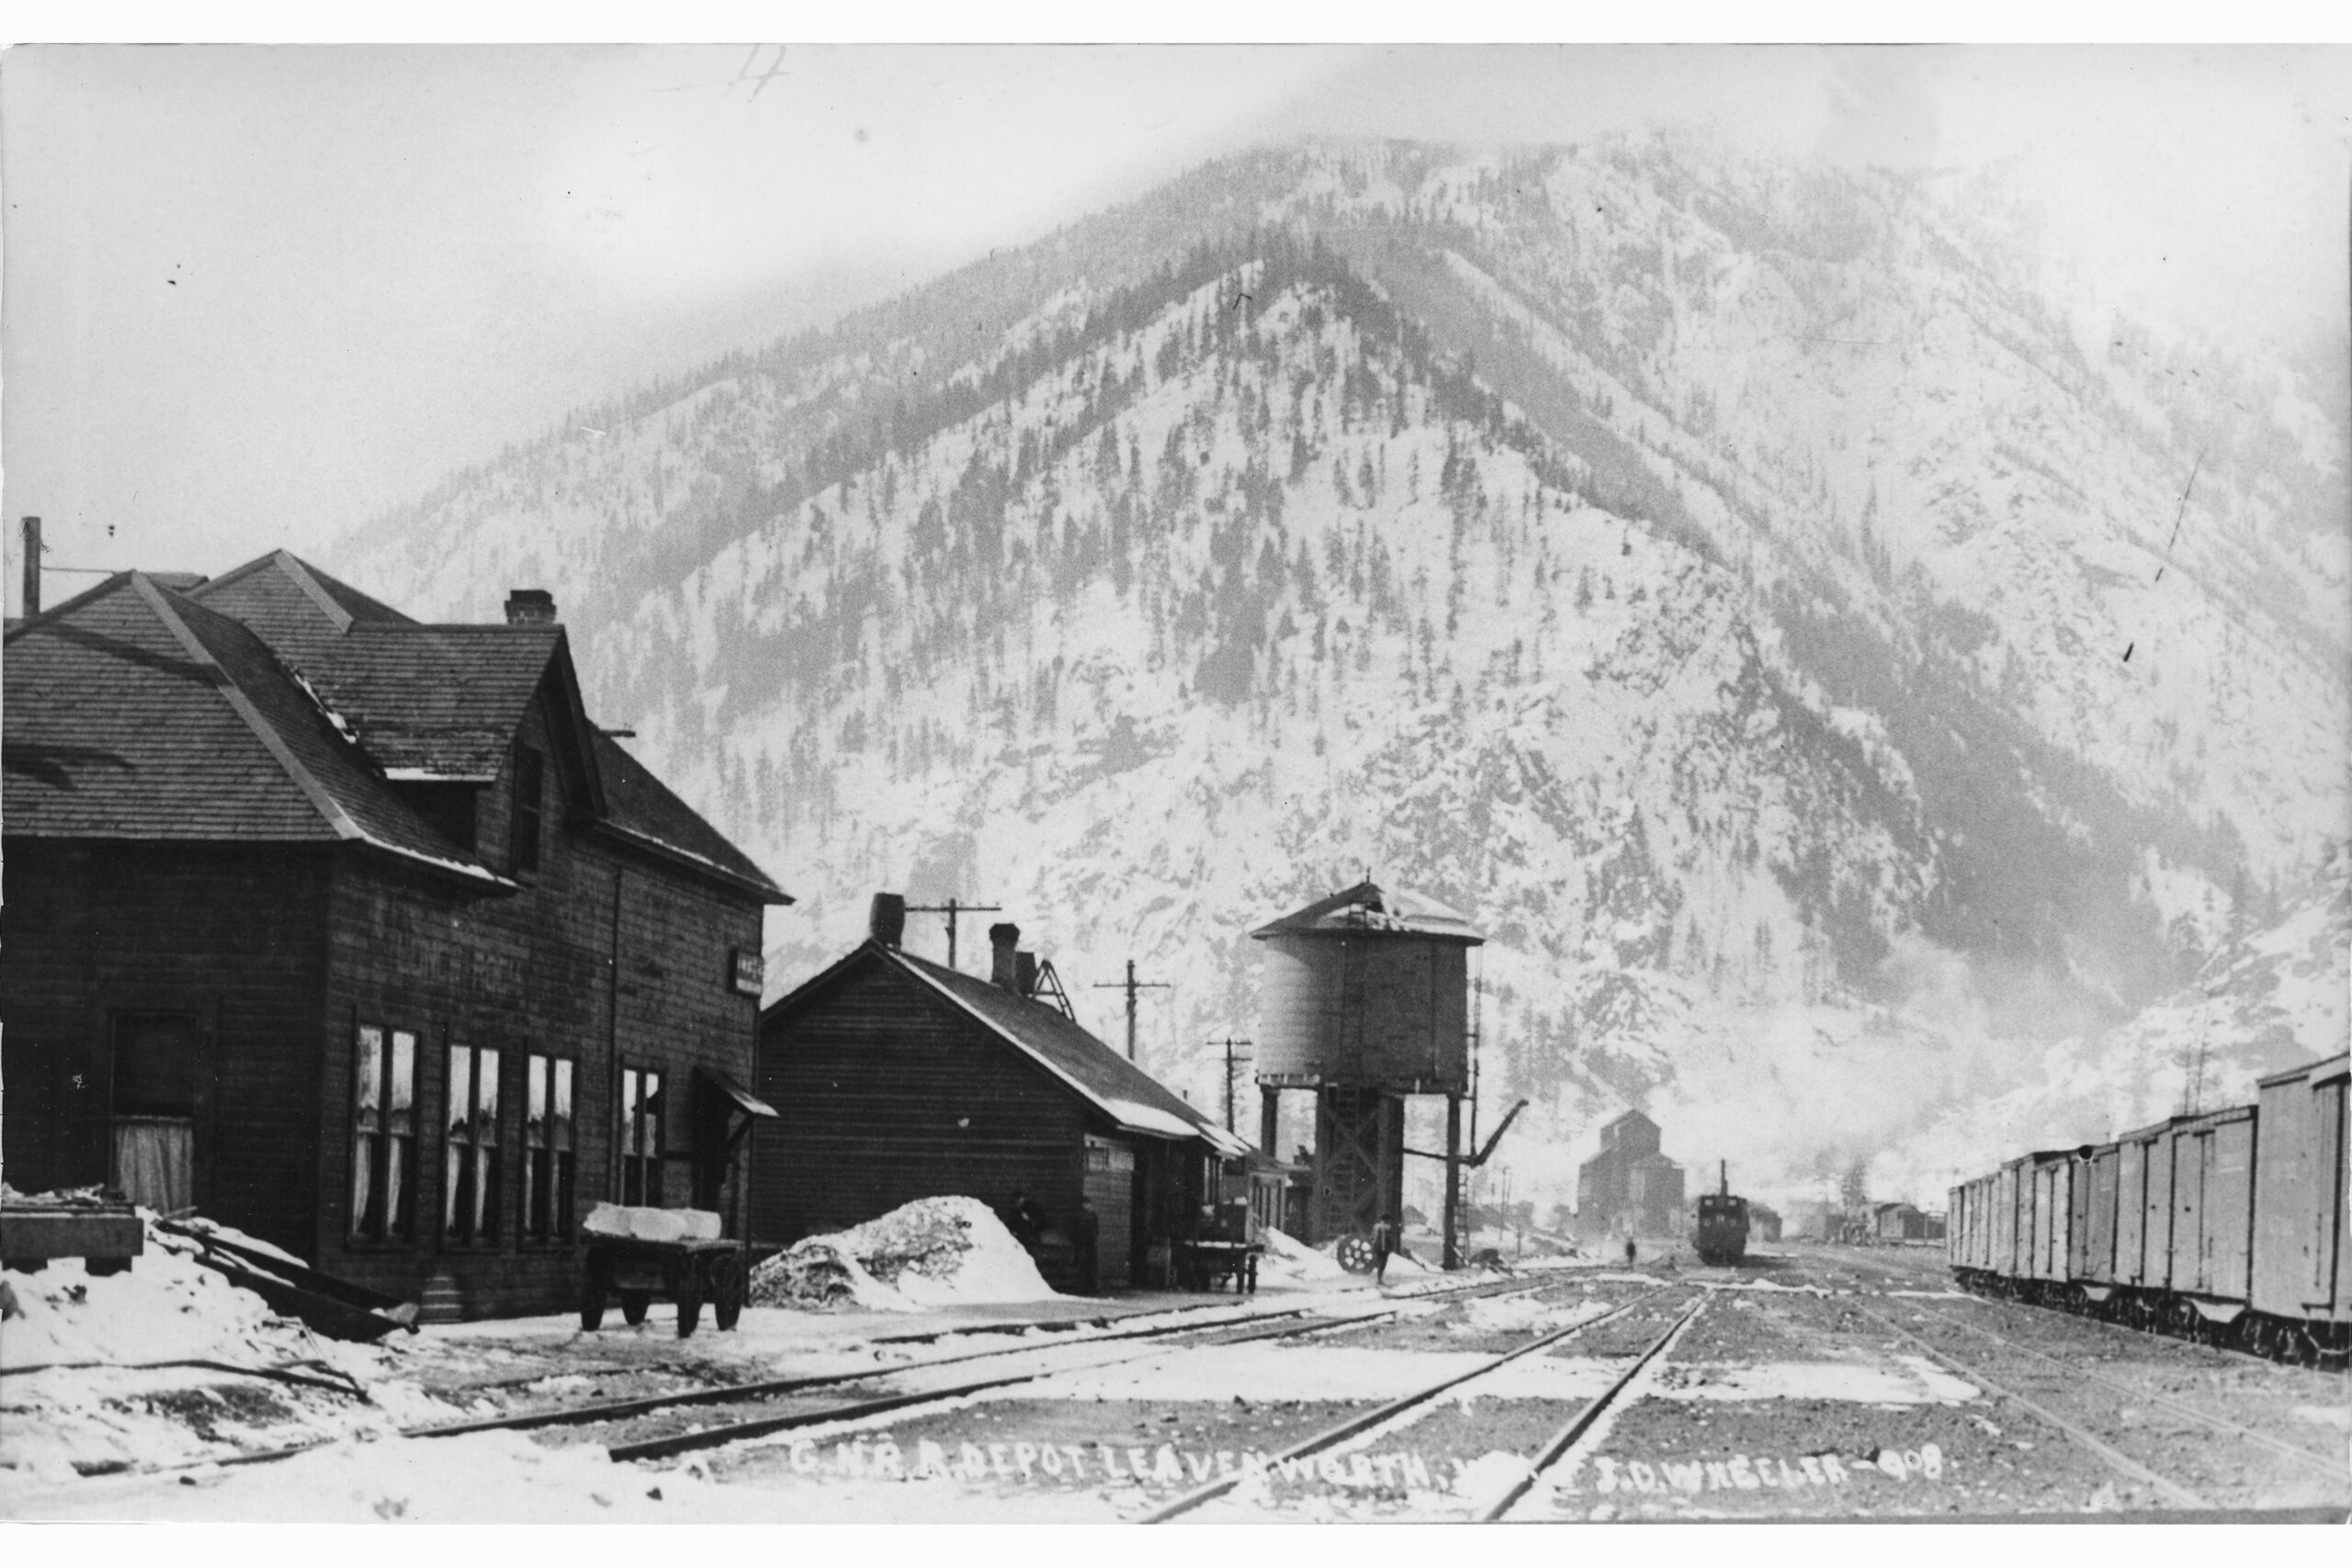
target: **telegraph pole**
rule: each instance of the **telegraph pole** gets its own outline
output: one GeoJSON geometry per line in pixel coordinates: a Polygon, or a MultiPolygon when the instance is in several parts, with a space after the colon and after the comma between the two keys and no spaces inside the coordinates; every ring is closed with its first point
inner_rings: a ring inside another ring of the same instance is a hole
{"type": "Polygon", "coordinates": [[[1208,1041],[1204,1043],[1222,1046],[1224,1053],[1224,1082],[1225,1124],[1228,1132],[1235,1131],[1235,1103],[1234,1073],[1238,1061],[1236,1048],[1253,1046],[1254,1041],[1227,1038],[1221,1041],[1208,1041]]]}
{"type": "Polygon", "coordinates": [[[908,913],[933,912],[944,914],[947,939],[947,966],[951,969],[956,968],[957,922],[961,914],[978,912],[1001,912],[1001,906],[965,904],[951,897],[943,906],[906,906],[908,913]]]}
{"type": "Polygon", "coordinates": [[[1137,991],[1147,988],[1174,988],[1169,983],[1139,982],[1136,977],[1136,963],[1131,957],[1125,964],[1125,979],[1122,982],[1098,984],[1091,988],[1122,988],[1125,993],[1126,1055],[1131,1063],[1136,1058],[1137,991]]]}

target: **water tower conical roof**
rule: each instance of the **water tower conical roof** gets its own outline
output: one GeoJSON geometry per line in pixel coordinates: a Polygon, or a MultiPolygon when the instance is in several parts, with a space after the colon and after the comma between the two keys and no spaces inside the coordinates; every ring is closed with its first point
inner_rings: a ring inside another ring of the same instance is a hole
{"type": "Polygon", "coordinates": [[[1252,931],[1250,935],[1258,940],[1286,933],[1340,933],[1366,931],[1456,940],[1467,945],[1482,944],[1486,939],[1464,915],[1427,895],[1367,880],[1252,931]]]}

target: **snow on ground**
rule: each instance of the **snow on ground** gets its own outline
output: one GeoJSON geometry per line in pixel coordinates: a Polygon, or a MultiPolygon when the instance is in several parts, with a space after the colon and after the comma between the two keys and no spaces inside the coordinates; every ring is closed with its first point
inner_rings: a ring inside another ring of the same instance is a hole
{"type": "Polygon", "coordinates": [[[570,1524],[754,1522],[775,1518],[774,1496],[714,1483],[699,1463],[662,1472],[613,1464],[602,1446],[541,1447],[521,1433],[493,1432],[443,1438],[351,1438],[277,1463],[187,1472],[187,1480],[149,1477],[105,1478],[0,1493],[0,1511],[14,1517],[51,1519],[300,1523],[369,1522],[570,1524]]]}
{"type": "Polygon", "coordinates": [[[1039,1302],[1057,1299],[1023,1247],[987,1205],[967,1196],[921,1199],[845,1231],[805,1238],[752,1271],[752,1300],[762,1304],[815,1308],[851,1306],[876,1311],[906,1312],[947,1305],[1039,1302]]]}
{"type": "Polygon", "coordinates": [[[9,1272],[5,1278],[23,1314],[0,1322],[0,1368],[17,1369],[60,1363],[127,1363],[200,1357],[269,1363],[312,1352],[309,1332],[276,1317],[261,1299],[192,1260],[193,1247],[149,1227],[144,1250],[128,1271],[106,1277],[91,1276],[78,1258],[54,1260],[40,1273],[9,1272]]]}
{"type": "Polygon", "coordinates": [[[1750,1367],[1668,1366],[1659,1372],[1652,1393],[1661,1399],[1750,1401],[1771,1399],[1828,1400],[1894,1405],[1961,1403],[1979,1397],[1979,1389],[1946,1373],[1922,1357],[1899,1356],[1900,1366],[1854,1362],[1771,1362],[1750,1367]]]}
{"type": "Polygon", "coordinates": [[[247,1438],[266,1429],[273,1443],[319,1440],[447,1413],[391,1372],[402,1354],[398,1347],[358,1346],[319,1337],[296,1320],[278,1316],[257,1296],[195,1261],[196,1244],[156,1229],[144,1211],[146,1247],[125,1273],[92,1277],[78,1258],[56,1259],[38,1273],[10,1272],[4,1277],[20,1314],[0,1321],[0,1468],[54,1481],[116,1469],[178,1464],[218,1451],[215,1439],[247,1438]],[[218,1363],[210,1367],[161,1365],[188,1361],[218,1363]]]}
{"type": "Polygon", "coordinates": [[[1546,1303],[1533,1293],[1470,1298],[1462,1303],[1464,1314],[1461,1332],[1467,1334],[1489,1334],[1512,1331],[1546,1332],[1592,1319],[1611,1310],[1607,1303],[1590,1299],[1564,1303],[1546,1303]]]}
{"type": "Polygon", "coordinates": [[[1261,1233],[1266,1249],[1260,1262],[1261,1285],[1275,1282],[1313,1283],[1342,1280],[1351,1277],[1329,1253],[1307,1247],[1281,1231],[1268,1227],[1261,1233]]]}
{"type": "MultiPolygon", "coordinates": [[[[1493,1357],[1488,1352],[1403,1350],[1380,1347],[1294,1346],[1254,1343],[1223,1347],[1193,1347],[1158,1357],[995,1391],[1003,1399],[1130,1400],[1179,1403],[1231,1401],[1240,1390],[1253,1404],[1270,1401],[1377,1401],[1392,1399],[1487,1364],[1493,1357]]],[[[1611,1373],[1601,1368],[1558,1362],[1558,1384],[1536,1372],[1510,1385],[1511,1397],[1585,1397],[1605,1385],[1611,1373]]],[[[1522,1359],[1527,1365],[1552,1359],[1538,1356],[1522,1359]]]]}

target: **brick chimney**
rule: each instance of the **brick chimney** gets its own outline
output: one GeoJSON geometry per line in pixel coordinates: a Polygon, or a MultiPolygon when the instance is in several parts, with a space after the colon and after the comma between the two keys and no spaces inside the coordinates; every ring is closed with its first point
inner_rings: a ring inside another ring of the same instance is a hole
{"type": "Polygon", "coordinates": [[[895,949],[901,946],[906,912],[906,900],[902,894],[883,892],[873,896],[869,916],[869,936],[883,946],[895,949]]]}
{"type": "Polygon", "coordinates": [[[35,514],[22,517],[23,559],[22,563],[23,600],[22,615],[28,619],[41,614],[41,575],[40,558],[42,554],[41,520],[35,514]]]}
{"type": "Polygon", "coordinates": [[[558,622],[556,604],[551,592],[542,589],[515,589],[511,591],[504,606],[506,623],[511,626],[552,625],[558,622]]]}
{"type": "Polygon", "coordinates": [[[1001,988],[1017,991],[1016,970],[1016,951],[1020,932],[1017,925],[1011,922],[1001,922],[991,926],[989,934],[992,948],[990,983],[1001,988]]]}

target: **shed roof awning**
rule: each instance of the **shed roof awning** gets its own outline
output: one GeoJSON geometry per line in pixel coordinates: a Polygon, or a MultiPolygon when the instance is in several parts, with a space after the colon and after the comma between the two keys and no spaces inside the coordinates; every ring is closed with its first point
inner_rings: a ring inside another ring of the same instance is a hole
{"type": "Polygon", "coordinates": [[[1098,1102],[1123,1130],[1177,1139],[1188,1139],[1204,1135],[1206,1130],[1162,1109],[1126,1098],[1104,1096],[1098,1102]]]}
{"type": "Polygon", "coordinates": [[[1251,1145],[1234,1134],[1212,1123],[1202,1125],[1198,1130],[1199,1134],[1222,1155],[1227,1157],[1240,1157],[1251,1154],[1251,1145]]]}
{"type": "Polygon", "coordinates": [[[1212,1122],[1189,1121],[1162,1109],[1125,1098],[1106,1097],[1100,1102],[1122,1130],[1174,1139],[1198,1139],[1224,1157],[1237,1157],[1250,1152],[1250,1144],[1212,1122]]]}
{"type": "Polygon", "coordinates": [[[696,1072],[725,1098],[751,1116],[774,1119],[779,1114],[775,1109],[745,1089],[729,1076],[707,1066],[697,1066],[696,1072]]]}

